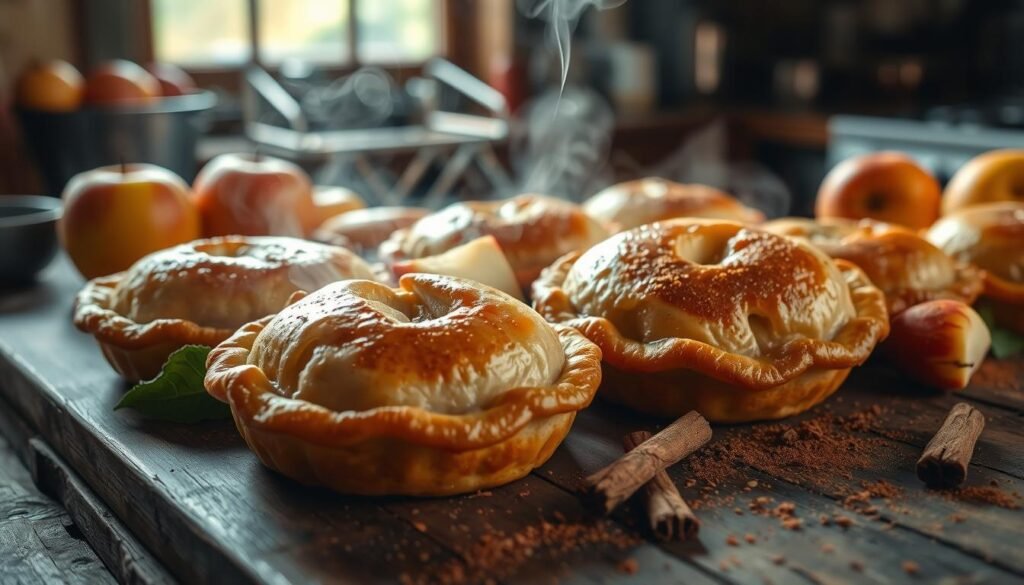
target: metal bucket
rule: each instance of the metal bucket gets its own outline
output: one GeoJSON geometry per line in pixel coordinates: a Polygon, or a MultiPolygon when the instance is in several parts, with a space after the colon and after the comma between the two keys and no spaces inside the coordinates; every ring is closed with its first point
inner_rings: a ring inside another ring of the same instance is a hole
{"type": "Polygon", "coordinates": [[[98,167],[120,163],[151,163],[171,170],[190,182],[197,172],[196,147],[198,140],[209,124],[211,111],[216,102],[216,96],[209,90],[186,95],[162,98],[152,104],[103,107],[86,107],[73,112],[59,113],[18,109],[23,138],[34,158],[43,177],[48,195],[59,195],[70,178],[81,172],[98,167]]]}

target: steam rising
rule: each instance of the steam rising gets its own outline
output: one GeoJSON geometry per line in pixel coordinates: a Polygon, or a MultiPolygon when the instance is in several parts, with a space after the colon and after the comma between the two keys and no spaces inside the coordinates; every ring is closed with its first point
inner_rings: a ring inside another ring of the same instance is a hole
{"type": "Polygon", "coordinates": [[[673,153],[649,170],[648,175],[660,177],[682,183],[697,183],[718,188],[732,195],[748,206],[761,210],[769,218],[783,216],[790,212],[791,194],[781,179],[762,164],[752,161],[727,161],[727,136],[725,124],[718,120],[691,136],[673,153]]]}
{"type": "Polygon", "coordinates": [[[571,35],[582,13],[591,6],[599,10],[604,10],[621,6],[627,0],[518,0],[517,4],[521,12],[530,18],[541,18],[547,22],[549,32],[556,46],[560,58],[561,71],[559,95],[564,91],[571,58],[571,35]]]}
{"type": "Polygon", "coordinates": [[[609,181],[607,162],[614,126],[614,115],[608,103],[597,92],[581,88],[571,88],[564,93],[549,91],[524,106],[518,125],[513,128],[511,154],[519,192],[548,194],[579,200],[593,193],[609,181]]]}
{"type": "Polygon", "coordinates": [[[301,99],[302,110],[313,120],[321,123],[329,128],[350,128],[377,127],[383,125],[394,112],[396,102],[399,98],[400,90],[392,77],[380,67],[363,67],[348,75],[337,79],[326,85],[311,84],[304,93],[301,99]]]}

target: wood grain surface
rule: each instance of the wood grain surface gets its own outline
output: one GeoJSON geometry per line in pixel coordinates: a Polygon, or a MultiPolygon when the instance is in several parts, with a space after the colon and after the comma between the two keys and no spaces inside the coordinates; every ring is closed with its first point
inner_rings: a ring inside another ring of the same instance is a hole
{"type": "Polygon", "coordinates": [[[37,489],[28,470],[21,464],[9,442],[0,436],[0,582],[8,583],[41,584],[60,582],[82,584],[113,584],[115,581],[64,509],[37,489]]]}
{"type": "MultiPolygon", "coordinates": [[[[436,577],[443,568],[472,565],[475,544],[496,531],[515,533],[547,521],[591,523],[638,538],[639,545],[624,550],[599,541],[563,554],[540,550],[496,577],[495,582],[762,583],[888,583],[921,582],[1011,583],[1024,581],[1024,511],[964,501],[925,488],[914,474],[915,461],[953,403],[966,399],[988,419],[970,469],[968,485],[998,484],[1003,491],[1024,493],[1023,362],[987,362],[972,387],[956,396],[927,394],[880,366],[859,368],[835,398],[792,422],[830,412],[840,415],[881,403],[888,414],[867,434],[884,446],[885,456],[848,475],[752,465],[714,488],[734,500],[730,504],[696,509],[703,524],[696,543],[657,543],[649,535],[636,497],[607,519],[595,518],[577,495],[583,478],[622,455],[622,435],[633,430],[657,431],[665,422],[629,414],[599,401],[579,416],[568,438],[546,465],[519,482],[480,494],[437,499],[355,498],[301,486],[262,467],[227,421],[188,426],[154,422],[111,408],[126,389],[103,360],[92,339],[76,331],[70,323],[71,296],[81,284],[62,259],[34,289],[0,295],[0,399],[72,469],[135,536],[178,579],[187,583],[390,582],[436,577]],[[901,498],[877,502],[878,513],[870,517],[849,512],[842,501],[864,485],[883,478],[903,491],[901,498]],[[792,502],[805,522],[800,530],[783,530],[775,517],[741,512],[757,497],[792,502]],[[845,514],[855,518],[851,526],[822,525],[814,519],[845,514]]],[[[686,486],[693,473],[687,459],[668,471],[688,501],[700,500],[699,486],[686,486]]],[[[752,426],[716,427],[712,445],[726,435],[751,432],[752,426]]]]}

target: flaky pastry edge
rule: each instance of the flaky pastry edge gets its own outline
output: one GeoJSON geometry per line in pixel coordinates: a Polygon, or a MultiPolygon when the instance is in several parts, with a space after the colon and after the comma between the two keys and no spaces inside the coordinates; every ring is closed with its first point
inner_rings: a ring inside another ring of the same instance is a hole
{"type": "Polygon", "coordinates": [[[76,297],[73,313],[73,323],[79,330],[91,334],[100,342],[131,350],[140,349],[164,343],[173,344],[183,344],[216,345],[231,335],[234,330],[206,327],[189,320],[170,318],[159,319],[145,323],[139,323],[119,313],[112,308],[114,291],[123,278],[127,275],[126,271],[90,280],[76,297]]]}
{"type": "MultiPolygon", "coordinates": [[[[235,417],[260,430],[285,434],[307,442],[328,447],[343,447],[374,438],[387,437],[436,448],[458,451],[482,448],[497,444],[512,437],[534,420],[583,409],[592,401],[601,379],[601,351],[573,328],[555,325],[566,359],[558,379],[552,385],[516,388],[506,391],[478,411],[461,414],[443,414],[412,406],[379,407],[363,411],[335,411],[319,405],[279,394],[274,384],[258,366],[246,362],[257,337],[274,316],[270,316],[245,325],[211,352],[208,359],[205,386],[210,395],[230,405],[235,417]]],[[[294,294],[292,303],[302,297],[294,294]]]]}
{"type": "Polygon", "coordinates": [[[889,331],[889,322],[884,293],[872,284],[863,272],[853,264],[843,260],[834,260],[847,283],[857,315],[846,323],[830,341],[803,338],[786,343],[772,354],[756,358],[733,353],[700,341],[682,338],[671,338],[650,342],[641,342],[626,338],[607,318],[580,315],[561,286],[581,252],[574,252],[564,256],[544,271],[533,287],[534,308],[549,322],[573,327],[600,347],[606,362],[620,369],[642,372],[657,372],[675,369],[690,369],[720,380],[744,386],[752,390],[765,390],[790,381],[813,367],[844,369],[861,364],[868,358],[877,343],[885,339],[889,331]]]}

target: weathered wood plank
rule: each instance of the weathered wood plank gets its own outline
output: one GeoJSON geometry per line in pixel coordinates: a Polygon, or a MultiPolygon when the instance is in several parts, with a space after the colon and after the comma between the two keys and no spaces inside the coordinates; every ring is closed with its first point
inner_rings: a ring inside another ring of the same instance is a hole
{"type": "Polygon", "coordinates": [[[1011,409],[1024,415],[1024,357],[1019,356],[1012,359],[998,360],[990,356],[974,376],[968,388],[961,392],[962,395],[978,401],[1011,409]]]}
{"type": "Polygon", "coordinates": [[[37,484],[63,504],[81,532],[119,582],[123,584],[152,585],[170,584],[176,582],[130,532],[74,473],[47,446],[37,439],[31,439],[35,458],[35,472],[37,484]]]}
{"type": "Polygon", "coordinates": [[[945,393],[909,391],[905,393],[893,392],[892,388],[901,388],[894,374],[881,370],[854,375],[840,397],[830,404],[835,412],[845,412],[871,404],[883,404],[888,415],[880,419],[880,432],[890,438],[923,448],[939,428],[953,405],[964,400],[969,402],[986,417],[986,425],[976,447],[972,463],[1008,474],[1019,479],[1024,479],[1024,457],[1020,456],[1024,444],[1024,416],[1002,406],[977,400],[973,396],[960,393],[945,393]]]}
{"type": "MultiPolygon", "coordinates": [[[[710,570],[726,571],[731,579],[758,584],[763,577],[779,583],[820,578],[822,582],[899,582],[907,577],[902,568],[903,561],[915,561],[929,580],[968,576],[1014,581],[1022,578],[1015,561],[1001,569],[986,561],[986,555],[1000,559],[1010,557],[1024,519],[1022,513],[952,501],[933,493],[911,494],[912,488],[926,492],[913,475],[914,448],[892,441],[901,452],[889,462],[850,479],[831,477],[809,482],[803,474],[774,476],[752,468],[716,487],[719,493],[735,500],[696,510],[703,523],[698,554],[692,545],[665,546],[666,550],[698,562],[710,570]],[[873,481],[881,478],[906,488],[908,497],[892,503],[874,502],[883,509],[882,518],[894,523],[895,528],[842,507],[842,498],[861,489],[860,481],[873,481]],[[772,506],[784,501],[793,502],[804,525],[796,532],[784,529],[777,518],[750,513],[749,502],[758,495],[772,498],[772,506]],[[817,519],[823,514],[852,516],[857,524],[845,531],[833,523],[823,527],[817,519]],[[949,518],[956,513],[966,520],[954,525],[949,518]],[[743,537],[752,534],[757,544],[749,545],[743,537]],[[751,489],[744,483],[756,479],[757,487],[751,489]],[[821,548],[827,544],[835,548],[826,554],[821,548]],[[864,570],[854,571],[850,563],[858,563],[864,570]],[[913,517],[902,513],[904,509],[914,509],[913,517]],[[732,535],[738,546],[725,542],[732,535]],[[985,532],[994,528],[997,534],[989,537],[985,532]],[[900,457],[906,460],[906,469],[901,469],[900,457]],[[786,561],[775,565],[776,557],[786,561]],[[1001,545],[999,539],[1013,544],[1001,545]]],[[[640,427],[651,431],[661,422],[617,411],[613,417],[606,411],[618,408],[601,403],[581,415],[573,432],[551,462],[552,474],[540,474],[570,492],[579,488],[583,477],[611,461],[622,452],[617,436],[640,427]]],[[[687,460],[670,470],[671,477],[682,487],[689,475],[687,460]]],[[[681,490],[690,501],[701,499],[700,484],[681,490]]],[[[626,517],[639,518],[643,515],[638,510],[623,512],[626,517]]]]}
{"type": "Polygon", "coordinates": [[[41,584],[58,582],[67,583],[116,583],[96,554],[82,538],[76,525],[62,508],[37,490],[28,471],[23,465],[6,439],[0,435],[0,581],[7,583],[41,584]]]}
{"type": "MultiPolygon", "coordinates": [[[[535,583],[554,576],[560,581],[599,582],[610,574],[622,580],[640,583],[720,583],[687,560],[667,554],[654,545],[644,541],[635,527],[624,526],[613,521],[593,516],[584,506],[579,498],[537,477],[531,476],[518,482],[481,493],[449,499],[436,506],[437,501],[398,500],[386,506],[399,518],[414,525],[451,547],[455,554],[472,561],[475,546],[485,538],[494,537],[514,538],[526,529],[541,530],[546,522],[554,530],[588,530],[591,534],[604,533],[637,539],[637,546],[617,546],[614,536],[595,542],[585,542],[567,554],[554,554],[542,546],[525,558],[513,563],[500,563],[497,568],[506,575],[493,575],[509,582],[535,583]],[[627,558],[636,561],[636,570],[633,574],[616,573],[627,558]]],[[[432,563],[423,568],[428,571],[443,569],[443,565],[432,563]]]]}
{"type": "Polygon", "coordinates": [[[7,401],[0,397],[0,433],[6,436],[21,462],[26,466],[37,488],[61,504],[85,540],[96,553],[117,581],[123,584],[158,585],[174,583],[174,579],[165,570],[81,480],[20,420],[14,417],[13,409],[7,401]]]}

